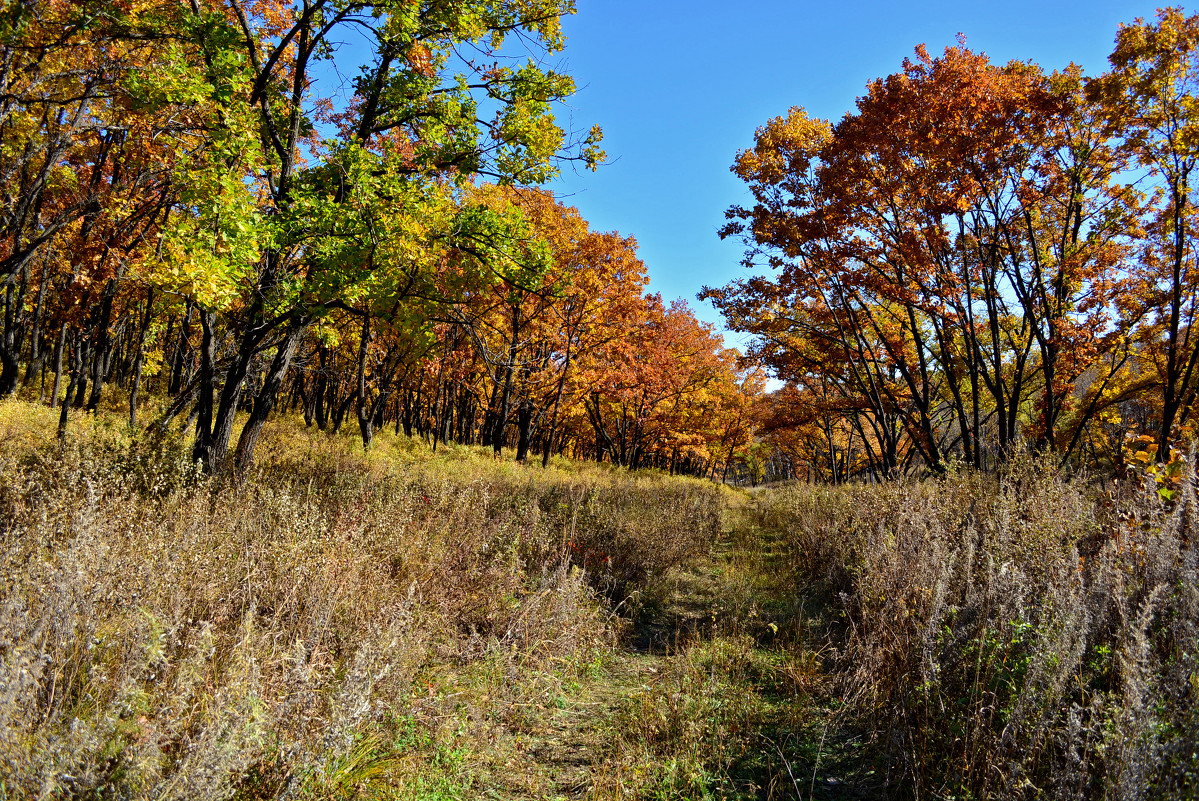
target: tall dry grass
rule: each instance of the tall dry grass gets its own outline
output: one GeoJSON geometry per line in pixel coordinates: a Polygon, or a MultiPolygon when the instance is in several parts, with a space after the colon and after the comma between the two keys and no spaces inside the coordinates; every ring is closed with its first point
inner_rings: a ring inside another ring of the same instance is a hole
{"type": "Polygon", "coordinates": [[[466,763],[438,722],[503,729],[531,686],[584,669],[611,649],[619,627],[610,602],[706,546],[719,522],[720,491],[696,482],[595,472],[543,471],[490,462],[462,452],[401,460],[357,453],[349,444],[275,427],[255,474],[236,480],[200,476],[175,440],[149,441],[102,421],[72,429],[67,447],[28,432],[44,424],[35,408],[9,402],[0,408],[0,432],[9,443],[0,464],[0,798],[438,797],[429,775],[439,771],[460,784],[449,796],[476,791],[485,757],[466,763]],[[445,671],[484,677],[486,705],[462,712],[445,671]]]}
{"type": "Polygon", "coordinates": [[[1105,494],[1085,479],[1067,480],[1042,463],[1020,461],[997,479],[962,472],[939,481],[831,488],[796,486],[770,494],[758,505],[758,524],[781,533],[798,588],[826,604],[833,657],[827,665],[849,705],[886,755],[887,786],[894,797],[931,798],[1182,799],[1199,797],[1199,506],[1192,472],[1172,505],[1164,505],[1155,493],[1126,484],[1105,494]]]}

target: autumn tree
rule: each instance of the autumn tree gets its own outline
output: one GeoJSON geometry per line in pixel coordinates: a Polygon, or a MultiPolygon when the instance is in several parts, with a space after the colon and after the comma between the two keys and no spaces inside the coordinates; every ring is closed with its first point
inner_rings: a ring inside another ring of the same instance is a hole
{"type": "Polygon", "coordinates": [[[1160,9],[1154,22],[1137,19],[1134,23],[1120,26],[1110,59],[1111,71],[1088,85],[1088,92],[1100,105],[1109,135],[1124,138],[1140,167],[1149,172],[1153,203],[1138,261],[1122,304],[1125,320],[1146,323],[1142,337],[1145,353],[1153,362],[1160,386],[1161,408],[1157,434],[1159,457],[1166,458],[1175,434],[1191,417],[1199,380],[1199,340],[1194,331],[1199,293],[1199,272],[1196,268],[1195,211],[1192,182],[1199,152],[1199,15],[1186,16],[1180,7],[1160,9]]]}
{"type": "MultiPolygon", "coordinates": [[[[570,78],[528,64],[501,67],[498,53],[508,35],[516,32],[552,51],[562,46],[559,18],[572,8],[556,1],[489,0],[467,3],[335,3],[313,0],[298,5],[195,1],[187,30],[190,48],[180,55],[203,72],[231,70],[234,80],[212,88],[228,99],[235,125],[249,112],[260,155],[214,173],[212,180],[230,180],[255,189],[257,205],[238,214],[197,214],[192,231],[198,236],[216,224],[256,230],[255,253],[221,260],[232,270],[238,300],[228,317],[237,339],[210,422],[203,413],[197,433],[196,456],[211,467],[223,461],[250,365],[267,346],[276,352],[252,407],[268,413],[282,385],[297,343],[311,322],[354,290],[354,278],[344,272],[348,264],[369,275],[386,255],[403,256],[393,238],[411,219],[429,220],[427,199],[438,209],[447,190],[480,174],[515,182],[538,182],[552,174],[566,136],[553,122],[551,106],[574,90],[570,78]],[[369,38],[369,50],[348,107],[334,110],[320,92],[320,62],[330,60],[338,40],[352,30],[369,38]],[[322,140],[316,132],[321,125],[332,126],[338,135],[322,140]],[[482,120],[480,98],[486,97],[495,115],[482,120]],[[467,44],[482,54],[477,60],[460,57],[467,44]]],[[[202,260],[225,247],[223,235],[210,247],[180,247],[182,254],[202,260]]],[[[261,420],[251,419],[251,439],[239,447],[241,460],[252,456],[252,434],[261,420]]],[[[585,160],[595,160],[594,133],[577,153],[585,160]]],[[[201,404],[216,386],[214,377],[202,380],[201,404]]],[[[215,323],[210,307],[200,317],[205,331],[215,323]]]]}
{"type": "Polygon", "coordinates": [[[41,364],[46,323],[58,324],[60,346],[80,351],[80,370],[88,368],[92,382],[87,408],[95,409],[107,366],[111,364],[113,308],[124,277],[155,252],[157,233],[173,200],[172,152],[163,139],[187,126],[188,113],[174,117],[139,102],[137,82],[168,48],[163,31],[179,18],[176,8],[152,3],[116,7],[106,3],[6,3],[0,34],[0,283],[5,287],[5,332],[0,347],[0,395],[14,391],[21,344],[28,334],[31,363],[41,364]],[[28,331],[21,314],[28,291],[37,290],[36,314],[28,331]]]}
{"type": "Polygon", "coordinates": [[[902,437],[936,471],[951,450],[980,468],[989,454],[1003,460],[1019,435],[1030,435],[1041,448],[1071,448],[1071,431],[1086,415],[1068,415],[1077,378],[1089,368],[1111,326],[1111,292],[1125,256],[1128,225],[1136,219],[1130,193],[1116,180],[1126,164],[1090,122],[1077,69],[1048,77],[1031,65],[1015,62],[1001,67],[959,45],[932,59],[921,47],[897,74],[872,82],[855,110],[834,127],[797,109],[759,130],[755,149],[739,154],[734,170],[751,185],[755,206],[730,209],[723,235],[743,238],[751,266],[761,257],[777,274],[706,291],[735,327],[761,335],[758,351],[780,369],[814,373],[811,383],[839,393],[859,422],[868,421],[884,474],[897,470],[902,437]]]}
{"type": "Polygon", "coordinates": [[[680,453],[696,447],[708,458],[706,431],[714,430],[698,423],[721,410],[737,414],[736,403],[719,404],[715,393],[733,387],[756,393],[757,384],[738,380],[736,354],[724,348],[721,337],[708,325],[700,323],[682,300],[666,305],[658,295],[647,295],[637,325],[624,336],[595,351],[584,362],[578,380],[585,390],[581,399],[594,435],[594,456],[601,460],[605,454],[615,463],[635,468],[665,457],[665,466],[672,463],[680,453]]]}
{"type": "Polygon", "coordinates": [[[517,408],[517,458],[524,461],[538,428],[542,429],[542,464],[547,463],[557,433],[560,410],[575,401],[572,381],[581,357],[627,335],[643,302],[642,294],[647,278],[644,265],[636,256],[636,242],[612,233],[594,233],[576,210],[562,205],[548,191],[483,187],[476,197],[494,209],[517,215],[527,224],[524,243],[513,250],[507,266],[494,259],[496,280],[460,308],[464,321],[475,335],[493,378],[486,439],[498,452],[502,446],[510,408],[517,408]]]}

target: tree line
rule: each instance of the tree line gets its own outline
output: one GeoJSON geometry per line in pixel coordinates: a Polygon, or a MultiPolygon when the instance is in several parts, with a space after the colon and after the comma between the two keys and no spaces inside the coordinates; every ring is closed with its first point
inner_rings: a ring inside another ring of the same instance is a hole
{"type": "Polygon", "coordinates": [[[1119,28],[1107,73],[1088,78],[1077,65],[1050,73],[1029,62],[993,63],[961,42],[934,58],[921,46],[900,72],[871,82],[854,110],[834,124],[795,108],[757,130],[754,147],[738,154],[733,169],[749,186],[754,203],[729,209],[722,235],[743,240],[754,275],[703,293],[722,309],[731,327],[755,335],[751,354],[787,381],[787,388],[762,401],[762,430],[793,468],[836,481],[852,475],[884,478],[912,469],[940,472],[952,458],[979,469],[994,467],[1022,448],[1055,453],[1063,460],[1119,467],[1135,452],[1161,461],[1194,436],[1199,334],[1194,327],[1199,292],[1193,175],[1199,150],[1199,18],[1172,7],[1119,28]]]}
{"type": "Polygon", "coordinates": [[[122,0],[13,0],[0,7],[0,279],[3,290],[0,396],[22,390],[59,409],[62,433],[73,410],[96,411],[105,392],[127,392],[130,424],[190,431],[193,457],[209,469],[249,467],[264,424],[281,406],[332,432],[351,420],[367,448],[382,425],[429,441],[479,444],[547,462],[554,453],[715,476],[885,479],[911,470],[941,472],[952,459],[986,470],[1027,448],[1117,469],[1135,452],[1163,461],[1194,434],[1199,344],[1191,335],[1198,289],[1191,177],[1196,163],[1199,18],[1172,8],[1120,28],[1107,73],[1089,78],[1076,65],[1050,74],[1030,62],[994,63],[960,43],[934,58],[922,46],[898,73],[872,82],[854,110],[834,125],[797,108],[764,126],[733,166],[753,192],[754,204],[730,209],[722,235],[746,242],[746,264],[766,271],[702,293],[755,342],[742,358],[685,306],[651,294],[633,239],[599,231],[540,187],[568,162],[593,167],[603,159],[600,131],[564,131],[553,112],[575,90],[571,77],[543,66],[563,45],[561,17],[574,11],[571,0],[301,0],[122,0]],[[148,421],[138,407],[147,390],[165,399],[148,421]],[[763,393],[766,370],[786,382],[778,392],[763,393]]]}
{"type": "Polygon", "coordinates": [[[130,423],[192,431],[194,457],[210,470],[249,467],[266,419],[280,408],[295,411],[314,427],[335,431],[352,418],[367,448],[381,425],[425,439],[514,449],[519,460],[559,454],[715,476],[725,472],[751,440],[753,400],[762,393],[762,371],[744,365],[686,305],[646,293],[647,275],[633,239],[592,230],[579,214],[539,187],[569,161],[592,167],[603,159],[598,128],[579,135],[558,126],[553,111],[575,90],[572,78],[542,66],[563,44],[560,19],[574,10],[571,0],[300,0],[122,0],[13,0],[0,9],[0,269],[4,308],[0,396],[23,390],[60,410],[60,434],[74,410],[96,411],[105,392],[127,392],[130,423]],[[154,420],[139,418],[139,401],[148,390],[167,399],[154,420]]]}

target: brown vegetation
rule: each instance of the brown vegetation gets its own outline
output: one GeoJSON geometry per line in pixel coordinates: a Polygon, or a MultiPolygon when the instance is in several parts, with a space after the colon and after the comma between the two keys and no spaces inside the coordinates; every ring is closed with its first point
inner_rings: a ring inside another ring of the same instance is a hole
{"type": "MultiPolygon", "coordinates": [[[[272,431],[258,474],[234,485],[202,478],[179,442],[130,442],[99,422],[67,448],[29,446],[6,451],[0,473],[4,589],[1,610],[0,768],[7,797],[346,797],[369,791],[421,797],[422,775],[460,783],[456,798],[471,786],[446,761],[463,719],[472,727],[463,737],[485,741],[521,732],[524,710],[543,704],[604,657],[620,627],[595,591],[629,592],[710,541],[719,520],[719,490],[711,485],[603,472],[528,471],[459,454],[432,460],[367,459],[342,440],[288,439],[288,431],[272,431]]],[[[35,408],[7,402],[0,427],[10,443],[40,421],[44,435],[52,422],[35,408]]]]}
{"type": "Polygon", "coordinates": [[[427,450],[417,441],[382,434],[368,453],[345,437],[312,436],[297,425],[268,425],[256,470],[237,479],[204,476],[179,440],[147,440],[106,414],[75,424],[64,448],[53,439],[51,413],[36,405],[7,402],[0,407],[4,593],[0,600],[0,767],[5,797],[498,798],[1194,798],[1197,787],[1196,651],[1199,633],[1195,481],[1189,472],[1168,492],[1154,474],[1109,484],[1057,474],[1047,462],[1016,459],[998,476],[954,470],[940,480],[829,487],[796,484],[764,490],[752,501],[708,482],[563,462],[545,470],[492,459],[481,449],[427,450]]]}
{"type": "Polygon", "coordinates": [[[1063,479],[1044,463],[1022,460],[996,480],[969,471],[941,481],[830,489],[796,486],[771,494],[758,509],[759,524],[786,535],[788,557],[799,585],[829,605],[831,672],[857,718],[888,757],[888,784],[915,798],[1191,798],[1197,792],[1199,725],[1195,704],[1199,607],[1196,536],[1199,515],[1192,477],[1171,506],[1133,483],[1118,484],[1104,495],[1088,481],[1063,479]]]}

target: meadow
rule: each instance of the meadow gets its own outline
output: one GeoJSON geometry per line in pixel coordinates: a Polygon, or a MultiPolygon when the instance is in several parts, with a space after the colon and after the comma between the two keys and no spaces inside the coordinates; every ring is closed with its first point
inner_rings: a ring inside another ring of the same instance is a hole
{"type": "Polygon", "coordinates": [[[0,798],[504,798],[1194,798],[1199,790],[1197,503],[1190,473],[1169,501],[1131,477],[1118,482],[1060,475],[1045,462],[1019,458],[996,477],[955,469],[942,479],[831,487],[794,483],[748,492],[708,481],[554,459],[546,469],[493,458],[488,451],[381,434],[367,453],[355,439],[312,432],[287,417],[267,425],[254,469],[242,475],[205,475],[177,435],[133,432],[116,409],[73,421],[62,443],[51,411],[15,399],[0,404],[0,572],[0,798]]]}

